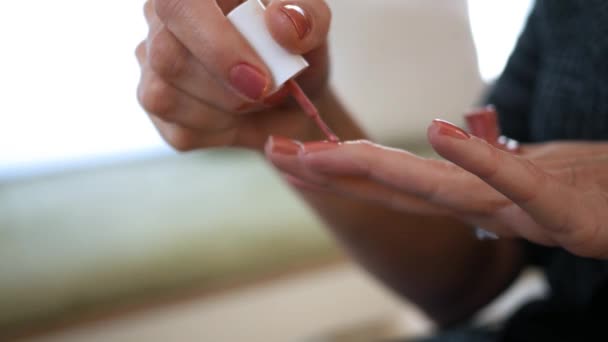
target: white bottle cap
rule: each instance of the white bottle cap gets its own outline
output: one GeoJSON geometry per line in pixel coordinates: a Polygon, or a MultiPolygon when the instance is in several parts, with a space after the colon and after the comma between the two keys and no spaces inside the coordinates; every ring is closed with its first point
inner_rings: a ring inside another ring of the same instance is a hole
{"type": "Polygon", "coordinates": [[[227,17],[250,44],[254,50],[267,66],[273,77],[274,91],[278,90],[285,82],[294,77],[309,66],[307,62],[302,56],[290,53],[276,42],[269,31],[265,22],[264,15],[265,7],[260,0],[247,0],[228,14],[227,17]]]}

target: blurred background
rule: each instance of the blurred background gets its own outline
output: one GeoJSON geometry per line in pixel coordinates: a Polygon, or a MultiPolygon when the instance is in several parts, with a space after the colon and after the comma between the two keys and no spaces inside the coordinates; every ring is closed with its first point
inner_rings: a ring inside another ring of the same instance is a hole
{"type": "MultiPolygon", "coordinates": [[[[317,219],[279,179],[257,154],[236,150],[213,150],[178,155],[164,144],[137,103],[135,93],[140,73],[133,52],[147,31],[142,12],[144,0],[91,2],[71,0],[53,1],[4,2],[0,7],[0,101],[0,340],[15,338],[36,341],[128,341],[135,340],[274,341],[360,341],[377,337],[408,336],[428,332],[433,326],[406,302],[393,296],[347,259],[317,219]]],[[[500,1],[496,0],[327,0],[335,13],[332,30],[333,86],[355,116],[379,142],[428,154],[425,138],[426,125],[436,116],[459,122],[463,113],[478,102],[487,86],[501,73],[533,0],[500,1]]],[[[537,285],[524,284],[526,294],[537,285]]],[[[486,315],[494,317],[496,309],[488,308],[486,315]]],[[[498,315],[509,310],[499,305],[498,315]]]]}

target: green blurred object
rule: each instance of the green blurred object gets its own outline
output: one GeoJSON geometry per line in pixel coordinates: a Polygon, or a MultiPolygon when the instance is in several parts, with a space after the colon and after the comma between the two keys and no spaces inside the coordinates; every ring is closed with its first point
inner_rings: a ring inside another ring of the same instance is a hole
{"type": "Polygon", "coordinates": [[[47,176],[0,185],[0,332],[93,310],[97,307],[148,299],[159,294],[178,293],[186,289],[216,288],[316,261],[331,260],[340,254],[318,220],[281,181],[258,154],[241,151],[217,150],[120,164],[47,176]]]}

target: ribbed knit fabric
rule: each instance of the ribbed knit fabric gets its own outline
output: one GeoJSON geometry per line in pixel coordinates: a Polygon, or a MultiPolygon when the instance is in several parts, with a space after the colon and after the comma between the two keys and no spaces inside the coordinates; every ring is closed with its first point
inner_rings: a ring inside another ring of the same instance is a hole
{"type": "Polygon", "coordinates": [[[503,74],[497,83],[489,97],[489,102],[494,103],[501,114],[501,124],[505,133],[522,141],[544,141],[560,139],[579,139],[599,140],[608,138],[608,0],[538,0],[525,28],[503,74]]]}

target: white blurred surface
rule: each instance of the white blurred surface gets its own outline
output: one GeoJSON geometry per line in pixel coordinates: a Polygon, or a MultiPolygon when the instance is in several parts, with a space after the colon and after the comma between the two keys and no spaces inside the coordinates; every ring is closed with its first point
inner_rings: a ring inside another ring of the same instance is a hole
{"type": "Polygon", "coordinates": [[[533,0],[512,0],[508,1],[500,0],[468,0],[468,5],[470,21],[478,56],[480,73],[483,79],[489,82],[497,78],[503,70],[507,60],[525,23],[528,14],[533,4],[533,0]]]}
{"type": "Polygon", "coordinates": [[[143,15],[143,0],[129,0],[90,1],[70,0],[54,1],[34,0],[30,1],[3,1],[0,5],[0,39],[2,46],[0,69],[0,98],[2,102],[0,109],[0,175],[28,172],[35,172],[38,167],[64,168],[67,164],[96,162],[95,158],[129,154],[143,150],[165,149],[164,144],[138,105],[135,94],[139,75],[139,69],[133,52],[136,45],[147,34],[143,15]]]}
{"type": "Polygon", "coordinates": [[[419,144],[426,140],[426,129],[433,118],[439,117],[460,123],[462,114],[474,104],[484,86],[478,72],[475,52],[469,26],[466,0],[391,0],[373,1],[367,0],[353,1],[329,0],[335,16],[331,34],[331,42],[333,57],[333,82],[338,92],[356,117],[371,134],[374,139],[384,143],[419,144]]]}

